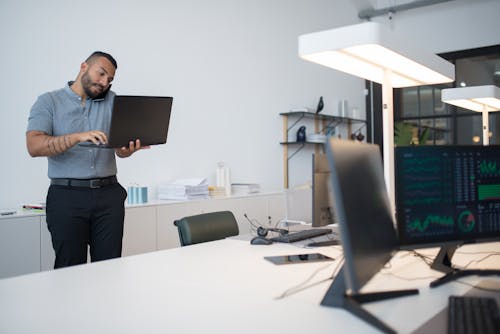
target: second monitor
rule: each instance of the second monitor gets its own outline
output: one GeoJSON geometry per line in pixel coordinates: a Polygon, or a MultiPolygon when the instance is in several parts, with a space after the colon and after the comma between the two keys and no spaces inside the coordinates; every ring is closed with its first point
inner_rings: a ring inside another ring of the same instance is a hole
{"type": "Polygon", "coordinates": [[[312,227],[319,227],[329,225],[335,223],[330,199],[331,193],[329,183],[330,171],[326,154],[316,153],[318,154],[313,154],[312,171],[312,227]]]}
{"type": "Polygon", "coordinates": [[[295,189],[291,189],[286,192],[286,220],[291,223],[298,222],[309,224],[313,227],[322,227],[335,223],[330,198],[331,194],[329,182],[330,171],[326,154],[320,153],[312,154],[311,185],[303,186],[295,189]]]}

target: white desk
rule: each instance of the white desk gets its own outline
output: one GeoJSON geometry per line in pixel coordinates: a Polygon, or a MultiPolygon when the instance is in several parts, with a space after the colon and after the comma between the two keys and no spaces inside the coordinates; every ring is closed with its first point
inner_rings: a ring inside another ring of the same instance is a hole
{"type": "MultiPolygon", "coordinates": [[[[304,249],[285,244],[274,244],[270,246],[254,246],[243,240],[227,239],[220,241],[173,249],[0,280],[0,333],[229,333],[371,333],[377,330],[343,310],[319,306],[320,302],[331,281],[324,282],[304,291],[279,300],[274,299],[287,289],[304,281],[316,270],[325,266],[325,262],[276,266],[263,259],[263,256],[320,252],[337,258],[340,253],[340,246],[317,249],[304,249]]],[[[375,289],[420,288],[419,295],[370,304],[365,307],[401,333],[412,332],[447,305],[446,297],[450,294],[462,294],[471,288],[463,284],[451,283],[432,290],[427,287],[430,279],[407,281],[385,274],[386,268],[366,286],[375,289]]],[[[391,272],[401,276],[439,276],[414,256],[398,255],[392,262],[391,272]]],[[[332,274],[337,262],[335,260],[328,268],[319,272],[310,282],[318,282],[332,274]]],[[[482,249],[497,252],[500,244],[483,244],[482,249]]],[[[481,262],[481,267],[498,263],[497,257],[481,262]]],[[[487,278],[470,277],[462,279],[474,283],[487,278]]]]}

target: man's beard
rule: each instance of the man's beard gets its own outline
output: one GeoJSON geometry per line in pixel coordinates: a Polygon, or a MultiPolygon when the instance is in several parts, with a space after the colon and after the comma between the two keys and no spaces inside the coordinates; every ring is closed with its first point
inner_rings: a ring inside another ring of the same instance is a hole
{"type": "Polygon", "coordinates": [[[105,88],[101,86],[92,82],[91,78],[89,77],[88,72],[85,72],[82,76],[81,81],[82,87],[85,93],[88,97],[93,99],[97,97],[103,93],[105,88]],[[98,91],[96,92],[91,89],[93,86],[97,86],[102,88],[104,90],[98,91]]]}

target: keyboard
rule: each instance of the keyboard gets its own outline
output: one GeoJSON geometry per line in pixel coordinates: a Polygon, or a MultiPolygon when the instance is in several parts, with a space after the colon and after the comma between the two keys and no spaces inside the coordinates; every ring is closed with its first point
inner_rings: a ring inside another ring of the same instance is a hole
{"type": "Polygon", "coordinates": [[[333,240],[321,241],[308,243],[306,246],[309,247],[323,247],[327,246],[340,245],[340,240],[336,239],[331,239],[333,240]]]}
{"type": "Polygon", "coordinates": [[[84,147],[99,148],[103,148],[110,149],[112,148],[109,144],[99,143],[101,144],[96,144],[92,142],[88,141],[84,141],[86,142],[81,142],[77,144],[79,146],[84,147]]]}
{"type": "Polygon", "coordinates": [[[495,298],[483,297],[459,296],[450,296],[448,303],[448,333],[465,333],[463,334],[471,333],[500,333],[500,316],[498,306],[495,298]]]}
{"type": "Polygon", "coordinates": [[[273,241],[285,243],[291,243],[312,238],[315,237],[324,235],[332,233],[332,229],[326,228],[318,228],[314,229],[309,229],[291,232],[285,235],[281,235],[270,239],[273,241]]]}

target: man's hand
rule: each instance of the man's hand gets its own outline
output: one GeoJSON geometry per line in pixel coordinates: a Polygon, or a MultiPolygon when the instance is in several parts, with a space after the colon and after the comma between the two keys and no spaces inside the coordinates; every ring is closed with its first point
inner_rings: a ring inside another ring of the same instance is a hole
{"type": "Polygon", "coordinates": [[[148,149],[151,147],[149,146],[141,146],[140,140],[136,138],[135,144],[134,141],[130,141],[128,147],[125,146],[117,149],[115,149],[116,155],[121,158],[125,158],[130,156],[131,155],[135,152],[142,149],[148,149]]]}
{"type": "Polygon", "coordinates": [[[108,140],[106,135],[104,132],[97,130],[92,130],[92,131],[77,133],[76,134],[78,137],[78,141],[80,142],[84,142],[88,141],[92,142],[97,145],[102,144],[106,144],[108,140]]]}

